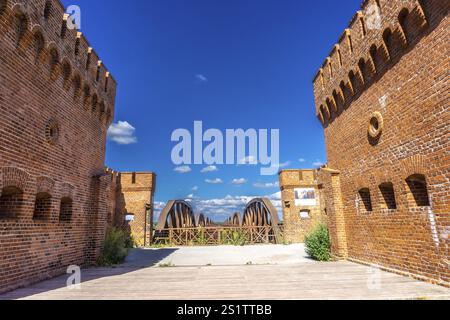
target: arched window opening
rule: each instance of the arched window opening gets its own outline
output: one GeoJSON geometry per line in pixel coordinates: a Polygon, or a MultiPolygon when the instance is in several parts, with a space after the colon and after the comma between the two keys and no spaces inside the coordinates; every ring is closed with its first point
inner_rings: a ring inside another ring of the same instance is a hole
{"type": "Polygon", "coordinates": [[[331,78],[333,78],[334,73],[333,72],[333,68],[332,64],[331,59],[329,59],[328,64],[329,71],[330,77],[331,78]]]}
{"type": "Polygon", "coordinates": [[[74,99],[78,99],[80,97],[81,87],[81,79],[78,74],[73,79],[74,98],[74,99]]]}
{"type": "Polygon", "coordinates": [[[39,58],[44,49],[45,45],[45,41],[42,34],[40,32],[36,32],[34,36],[34,43],[36,58],[39,58]]]}
{"type": "Polygon", "coordinates": [[[335,90],[333,90],[332,96],[336,105],[336,110],[339,110],[339,106],[342,106],[343,102],[344,104],[344,99],[342,95],[335,90]]]}
{"type": "Polygon", "coordinates": [[[104,92],[108,92],[109,77],[110,76],[106,76],[105,81],[104,88],[104,92]]]}
{"type": "Polygon", "coordinates": [[[101,68],[100,70],[101,66],[99,65],[97,66],[96,75],[96,81],[98,82],[100,78],[100,74],[101,68]]]}
{"type": "Polygon", "coordinates": [[[72,218],[73,202],[71,198],[66,197],[62,199],[61,198],[60,211],[60,221],[67,222],[71,221],[72,218]]]}
{"type": "Polygon", "coordinates": [[[25,36],[28,29],[28,22],[27,17],[23,14],[21,14],[16,17],[16,25],[17,31],[16,29],[17,35],[17,41],[18,43],[23,40],[23,39],[25,36]]]}
{"type": "Polygon", "coordinates": [[[347,36],[350,50],[351,53],[353,53],[353,44],[351,34],[350,36],[349,32],[347,36]]]}
{"type": "Polygon", "coordinates": [[[83,103],[86,107],[88,104],[88,102],[90,98],[90,90],[89,86],[85,85],[83,91],[83,103]]]}
{"type": "Polygon", "coordinates": [[[79,56],[79,53],[80,49],[79,51],[80,43],[80,38],[77,38],[75,43],[75,47],[74,52],[75,56],[79,56]]]}
{"type": "Polygon", "coordinates": [[[51,196],[47,193],[38,193],[36,197],[33,219],[38,220],[46,220],[50,219],[51,215],[52,204],[52,200],[51,196]]]}
{"type": "Polygon", "coordinates": [[[44,8],[44,13],[43,15],[45,20],[48,20],[50,18],[52,9],[52,1],[48,0],[50,1],[46,1],[44,8]]]}
{"type": "Polygon", "coordinates": [[[20,213],[23,203],[23,191],[19,188],[12,186],[2,188],[2,192],[0,198],[0,219],[4,219],[13,218],[17,217],[20,213]]]}
{"type": "Polygon", "coordinates": [[[323,105],[321,105],[320,110],[324,118],[325,122],[329,121],[331,117],[331,115],[328,107],[327,107],[323,105]]]}
{"type": "Polygon", "coordinates": [[[397,209],[396,199],[395,196],[394,187],[392,183],[384,183],[379,186],[380,192],[382,196],[381,202],[380,204],[382,209],[388,209],[393,210],[397,209]]]}
{"type": "Polygon", "coordinates": [[[390,29],[386,29],[383,34],[383,42],[385,49],[388,60],[389,58],[390,60],[392,48],[392,33],[390,29]]]}
{"type": "Polygon", "coordinates": [[[60,36],[63,40],[66,36],[67,30],[67,21],[65,20],[64,19],[62,23],[60,36]]]}
{"type": "Polygon", "coordinates": [[[426,6],[428,5],[427,1],[423,0],[418,0],[418,5],[417,10],[419,14],[423,20],[426,25],[428,22],[428,15],[427,13],[428,9],[426,6]]]}
{"type": "Polygon", "coordinates": [[[72,70],[70,64],[66,62],[66,63],[63,64],[63,78],[65,83],[67,83],[70,79],[72,70]]]}
{"type": "Polygon", "coordinates": [[[378,67],[377,62],[377,53],[378,51],[376,45],[372,45],[370,49],[370,55],[372,63],[373,70],[376,74],[378,67]]]}
{"type": "Polygon", "coordinates": [[[104,118],[106,110],[106,106],[105,106],[104,102],[101,102],[99,105],[100,116],[100,120],[102,120],[104,118]]]}
{"type": "Polygon", "coordinates": [[[343,66],[342,55],[340,50],[338,49],[337,51],[339,63],[340,67],[341,67],[343,66]]]}
{"type": "Polygon", "coordinates": [[[399,13],[398,19],[399,23],[399,27],[403,45],[407,45],[408,43],[408,37],[407,30],[408,32],[406,21],[409,14],[409,10],[405,8],[399,13]]]}
{"type": "Polygon", "coordinates": [[[352,95],[355,95],[356,86],[356,82],[355,75],[352,69],[349,73],[348,77],[349,79],[349,87],[352,95]]]}
{"type": "Polygon", "coordinates": [[[111,120],[111,111],[108,107],[106,114],[106,123],[109,124],[111,120]]]}
{"type": "Polygon", "coordinates": [[[346,87],[344,81],[341,81],[339,86],[340,88],[340,90],[342,94],[343,104],[347,103],[346,102],[346,95],[347,97],[346,91],[346,87]]]}
{"type": "Polygon", "coordinates": [[[372,206],[372,202],[369,188],[364,188],[360,190],[359,191],[359,199],[360,205],[362,204],[366,212],[372,212],[373,210],[372,206]]]}
{"type": "Polygon", "coordinates": [[[87,56],[86,65],[86,70],[89,70],[91,62],[91,52],[88,52],[87,56]]]}
{"type": "Polygon", "coordinates": [[[6,11],[7,5],[7,1],[5,0],[0,0],[0,15],[1,15],[6,11]]]}
{"type": "Polygon", "coordinates": [[[92,102],[91,107],[92,112],[95,112],[97,109],[98,102],[98,98],[96,94],[94,94],[92,98],[92,102]]]}
{"type": "Polygon", "coordinates": [[[50,52],[50,66],[51,72],[55,71],[59,63],[59,56],[57,51],[55,50],[57,49],[52,49],[50,52]]]}
{"type": "Polygon", "coordinates": [[[336,104],[332,103],[330,98],[327,98],[326,100],[326,104],[327,108],[329,111],[330,119],[332,119],[336,114],[335,115],[336,109],[335,105],[336,104]]]}
{"type": "Polygon", "coordinates": [[[367,33],[364,19],[362,16],[360,19],[361,29],[363,37],[365,37],[367,33]]]}
{"type": "Polygon", "coordinates": [[[407,178],[406,181],[408,188],[408,203],[413,206],[420,207],[425,207],[430,206],[430,201],[429,196],[426,179],[424,175],[419,174],[415,174],[407,178]]]}
{"type": "Polygon", "coordinates": [[[367,79],[366,64],[366,63],[364,59],[360,59],[358,63],[359,71],[360,71],[360,75],[361,79],[360,79],[362,83],[365,83],[367,79]]]}

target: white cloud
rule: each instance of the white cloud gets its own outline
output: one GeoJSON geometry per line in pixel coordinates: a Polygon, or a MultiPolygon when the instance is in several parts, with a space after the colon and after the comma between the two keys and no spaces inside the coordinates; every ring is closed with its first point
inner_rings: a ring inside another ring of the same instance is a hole
{"type": "Polygon", "coordinates": [[[219,178],[217,178],[212,180],[210,179],[206,179],[205,182],[209,184],[222,184],[223,182],[223,180],[219,178]]]}
{"type": "Polygon", "coordinates": [[[322,161],[318,160],[312,164],[314,165],[312,166],[318,167],[322,167],[324,164],[322,161]]]}
{"type": "Polygon", "coordinates": [[[242,185],[247,183],[248,181],[248,180],[244,178],[239,178],[241,179],[234,179],[232,180],[232,184],[237,185],[242,185]]]}
{"type": "Polygon", "coordinates": [[[200,173],[207,173],[214,172],[218,171],[218,168],[216,166],[212,165],[207,167],[206,167],[200,171],[202,172],[200,173]]]}
{"type": "Polygon", "coordinates": [[[289,161],[282,163],[279,164],[279,168],[283,168],[287,167],[292,163],[289,161]]]}
{"type": "Polygon", "coordinates": [[[263,183],[257,182],[259,183],[255,183],[252,185],[256,188],[278,188],[279,186],[279,182],[267,183],[263,183]]]}
{"type": "Polygon", "coordinates": [[[191,190],[194,192],[198,191],[199,187],[198,186],[194,186],[191,190]]]}
{"type": "Polygon", "coordinates": [[[138,143],[135,134],[136,129],[132,125],[125,121],[120,121],[111,125],[108,130],[107,135],[108,139],[120,145],[126,145],[138,143]]]}
{"type": "MultiPolygon", "coordinates": [[[[185,201],[189,202],[193,207],[195,213],[197,214],[202,213],[209,217],[216,222],[222,222],[232,215],[236,212],[240,212],[242,214],[247,204],[252,200],[256,198],[267,198],[270,200],[277,210],[280,220],[282,219],[281,192],[277,192],[269,195],[249,196],[240,195],[238,196],[231,196],[229,195],[223,198],[211,199],[200,199],[191,194],[186,197],[185,201]]],[[[155,200],[154,205],[154,221],[158,221],[160,215],[167,203],[155,200]]]]}
{"type": "Polygon", "coordinates": [[[258,163],[257,159],[253,156],[249,156],[244,158],[238,161],[238,165],[257,165],[258,163]]]}
{"type": "Polygon", "coordinates": [[[182,174],[188,173],[192,171],[192,169],[188,166],[180,166],[178,167],[177,167],[173,170],[175,171],[182,174]]]}
{"type": "Polygon", "coordinates": [[[166,204],[165,202],[155,201],[153,205],[154,219],[154,221],[158,221],[160,215],[163,209],[165,208],[166,204]]]}
{"type": "Polygon", "coordinates": [[[210,81],[208,79],[205,75],[201,74],[196,74],[198,75],[195,75],[196,80],[199,82],[206,82],[210,81]]]}
{"type": "Polygon", "coordinates": [[[299,162],[302,163],[306,162],[306,159],[302,158],[301,159],[300,157],[299,162]]]}
{"type": "Polygon", "coordinates": [[[222,222],[235,213],[238,212],[242,214],[247,204],[252,200],[256,198],[267,198],[270,200],[277,210],[280,220],[282,219],[281,192],[276,193],[263,196],[231,196],[229,195],[223,198],[211,199],[206,199],[202,200],[198,199],[192,201],[191,203],[193,206],[196,213],[203,213],[211,218],[216,222],[222,222]]]}

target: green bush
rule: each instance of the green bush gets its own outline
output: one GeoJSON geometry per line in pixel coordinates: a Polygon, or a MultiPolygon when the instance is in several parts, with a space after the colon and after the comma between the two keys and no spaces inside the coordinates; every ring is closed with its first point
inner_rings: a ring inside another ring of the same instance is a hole
{"type": "Polygon", "coordinates": [[[232,242],[231,240],[232,245],[237,246],[245,246],[248,241],[247,236],[244,232],[240,231],[234,231],[232,234],[232,242]]]}
{"type": "Polygon", "coordinates": [[[307,254],[316,260],[321,261],[330,261],[331,257],[331,244],[328,230],[326,226],[321,225],[315,229],[311,234],[307,236],[305,240],[306,250],[307,254]]]}
{"type": "Polygon", "coordinates": [[[207,241],[205,233],[205,229],[202,227],[200,227],[199,230],[199,232],[195,240],[195,244],[198,245],[203,246],[207,245],[208,241],[207,241]]]}
{"type": "Polygon", "coordinates": [[[109,266],[116,265],[122,263],[125,259],[128,253],[128,246],[131,242],[129,237],[128,237],[123,230],[112,228],[107,231],[103,248],[101,255],[99,259],[99,264],[105,266],[109,266]]]}

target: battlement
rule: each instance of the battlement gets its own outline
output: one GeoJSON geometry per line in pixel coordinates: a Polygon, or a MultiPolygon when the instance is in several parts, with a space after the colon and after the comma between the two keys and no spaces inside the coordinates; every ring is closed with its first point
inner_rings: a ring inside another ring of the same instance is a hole
{"type": "Polygon", "coordinates": [[[120,188],[125,189],[128,191],[132,191],[136,189],[136,191],[154,190],[156,181],[156,174],[152,172],[122,172],[116,171],[110,168],[106,167],[104,170],[104,174],[110,177],[112,183],[120,188]]]}
{"type": "Polygon", "coordinates": [[[151,172],[121,172],[120,175],[120,180],[122,188],[129,190],[135,189],[140,191],[144,191],[144,189],[149,190],[154,190],[156,179],[156,175],[151,172]]]}
{"type": "Polygon", "coordinates": [[[376,80],[384,74],[392,64],[396,63],[411,44],[418,41],[423,30],[429,27],[429,15],[441,5],[435,0],[428,1],[425,8],[423,1],[419,0],[366,0],[361,4],[361,9],[352,18],[347,29],[343,33],[319,70],[313,80],[316,110],[316,115],[325,127],[332,122],[344,109],[376,80]]]}
{"type": "Polygon", "coordinates": [[[309,169],[300,169],[296,170],[281,170],[279,174],[279,179],[281,191],[288,188],[299,187],[299,186],[308,187],[317,184],[316,179],[316,174],[317,170],[309,169]]]}
{"type": "Polygon", "coordinates": [[[56,82],[62,77],[64,89],[68,91],[73,91],[74,100],[79,101],[84,105],[85,109],[90,110],[105,126],[109,126],[113,121],[116,90],[116,82],[88,41],[80,31],[68,29],[67,22],[69,17],[65,12],[65,8],[59,0],[30,0],[22,1],[0,0],[0,39],[6,38],[16,44],[18,52],[34,51],[35,62],[48,66],[50,79],[56,82]]]}

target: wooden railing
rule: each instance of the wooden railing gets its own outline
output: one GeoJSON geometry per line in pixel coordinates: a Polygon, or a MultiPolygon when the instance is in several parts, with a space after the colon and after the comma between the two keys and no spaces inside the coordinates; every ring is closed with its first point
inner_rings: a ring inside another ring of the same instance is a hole
{"type": "Polygon", "coordinates": [[[154,244],[160,245],[161,244],[179,246],[205,246],[228,245],[243,245],[266,244],[278,244],[283,243],[283,231],[281,226],[247,227],[226,227],[216,226],[214,227],[180,228],[167,229],[155,231],[154,240],[154,244]]]}

